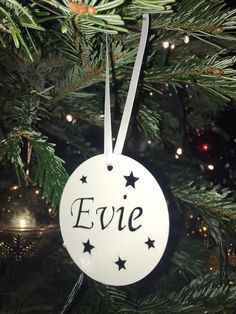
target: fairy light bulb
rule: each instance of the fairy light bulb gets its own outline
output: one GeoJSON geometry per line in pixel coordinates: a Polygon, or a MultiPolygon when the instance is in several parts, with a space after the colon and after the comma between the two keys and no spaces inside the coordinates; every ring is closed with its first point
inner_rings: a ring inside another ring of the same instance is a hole
{"type": "Polygon", "coordinates": [[[205,144],[202,144],[201,149],[203,152],[208,152],[209,150],[209,145],[207,143],[203,143],[205,144]]]}
{"type": "Polygon", "coordinates": [[[183,151],[181,147],[179,147],[178,149],[177,147],[176,154],[178,155],[182,155],[183,153],[183,151]]]}
{"type": "Polygon", "coordinates": [[[187,35],[185,35],[184,38],[184,43],[187,44],[190,42],[190,37],[187,35]]]}
{"type": "Polygon", "coordinates": [[[170,45],[168,41],[164,41],[162,44],[163,48],[165,49],[169,48],[169,44],[170,45]]]}
{"type": "Polygon", "coordinates": [[[214,170],[214,165],[210,164],[209,163],[208,168],[211,172],[212,171],[214,170]]]}
{"type": "Polygon", "coordinates": [[[66,120],[69,122],[72,122],[73,120],[73,116],[71,114],[67,114],[66,116],[66,120]]]}

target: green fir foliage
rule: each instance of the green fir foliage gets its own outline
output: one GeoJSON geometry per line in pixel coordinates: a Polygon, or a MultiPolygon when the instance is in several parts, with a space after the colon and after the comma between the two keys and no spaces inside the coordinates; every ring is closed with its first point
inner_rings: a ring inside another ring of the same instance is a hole
{"type": "MultiPolygon", "coordinates": [[[[88,0],[84,1],[52,0],[27,1],[13,0],[1,0],[0,7],[0,161],[3,167],[7,159],[16,171],[19,182],[26,184],[34,183],[42,187],[44,197],[56,209],[69,173],[83,160],[102,151],[104,117],[103,113],[105,76],[105,35],[109,34],[111,96],[113,132],[116,136],[125,102],[138,46],[143,13],[150,13],[151,19],[148,42],[142,69],[130,127],[125,149],[128,154],[146,158],[155,174],[164,173],[160,180],[163,186],[167,185],[171,222],[172,237],[160,267],[150,280],[150,287],[143,288],[141,282],[134,287],[121,288],[105,287],[82,276],[75,268],[62,248],[55,251],[39,265],[33,265],[24,277],[19,271],[20,279],[13,284],[7,281],[7,292],[0,290],[0,297],[4,298],[0,305],[0,313],[62,313],[66,312],[91,314],[128,313],[158,314],[169,313],[235,313],[236,304],[235,267],[227,267],[227,250],[230,245],[235,245],[236,231],[236,210],[233,192],[210,186],[207,173],[199,173],[198,164],[189,147],[188,139],[201,127],[216,129],[214,121],[224,109],[234,107],[236,96],[235,56],[230,53],[235,44],[236,10],[227,8],[224,1],[186,0],[120,0],[106,1],[88,0]],[[184,224],[190,212],[200,216],[204,221],[208,231],[208,247],[204,245],[202,239],[187,238],[184,224]],[[214,247],[218,248],[220,259],[220,271],[210,272],[207,263],[214,247]],[[177,160],[175,156],[177,147],[184,148],[184,155],[177,160]],[[28,147],[32,148],[30,161],[27,161],[28,147]],[[63,146],[62,153],[51,141],[63,146]],[[65,157],[69,146],[70,158],[65,157]],[[184,42],[186,35],[190,41],[184,42]],[[162,48],[166,40],[168,46],[162,48]]],[[[8,271],[0,268],[6,281],[9,275],[8,271]]]]}

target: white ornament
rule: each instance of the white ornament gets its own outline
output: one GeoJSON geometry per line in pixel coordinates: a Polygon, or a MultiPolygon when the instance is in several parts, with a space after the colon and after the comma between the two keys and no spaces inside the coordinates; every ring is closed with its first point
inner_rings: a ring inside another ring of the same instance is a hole
{"type": "Polygon", "coordinates": [[[135,160],[123,155],[113,155],[113,168],[110,172],[107,168],[105,155],[98,155],[82,163],[73,173],[66,184],[62,197],[60,207],[60,224],[62,235],[66,248],[74,261],[85,274],[101,283],[118,286],[131,284],[140,280],[150,273],[157,265],[163,254],[168,240],[169,228],[169,216],[166,201],[160,186],[148,170],[135,160]]]}

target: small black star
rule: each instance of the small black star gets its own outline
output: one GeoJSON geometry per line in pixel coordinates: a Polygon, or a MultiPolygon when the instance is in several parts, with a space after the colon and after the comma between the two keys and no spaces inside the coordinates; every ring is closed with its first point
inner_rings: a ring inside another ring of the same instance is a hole
{"type": "Polygon", "coordinates": [[[125,269],[127,268],[125,266],[126,260],[121,260],[120,256],[118,260],[119,261],[114,262],[118,265],[119,269],[119,272],[122,268],[125,269]]]}
{"type": "Polygon", "coordinates": [[[151,240],[148,236],[148,241],[147,241],[144,243],[148,245],[148,249],[152,248],[150,247],[155,248],[154,244],[155,240],[151,240]]]}
{"type": "Polygon", "coordinates": [[[89,238],[87,242],[83,242],[84,248],[83,253],[88,252],[90,253],[88,254],[91,254],[91,250],[95,247],[92,245],[91,245],[89,240],[89,238]]]}
{"type": "Polygon", "coordinates": [[[82,183],[87,183],[87,176],[84,176],[84,174],[80,180],[82,183]]]}
{"type": "Polygon", "coordinates": [[[134,177],[133,172],[131,172],[129,176],[124,176],[127,182],[126,183],[126,187],[130,185],[131,186],[134,188],[135,188],[135,182],[140,179],[138,177],[134,177]]]}

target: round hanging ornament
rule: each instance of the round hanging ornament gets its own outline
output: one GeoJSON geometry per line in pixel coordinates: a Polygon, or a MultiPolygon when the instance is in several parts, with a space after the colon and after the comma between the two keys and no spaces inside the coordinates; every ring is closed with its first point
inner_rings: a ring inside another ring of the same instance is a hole
{"type": "Polygon", "coordinates": [[[114,150],[112,148],[112,139],[110,105],[108,43],[106,58],[106,81],[104,121],[104,154],[93,157],[86,161],[76,169],[67,182],[62,195],[60,206],[60,226],[65,246],[74,261],[84,273],[95,280],[105,284],[118,286],[131,284],[140,280],[150,273],[157,265],[163,255],[168,240],[169,228],[169,219],[166,201],[160,186],[148,170],[135,160],[121,154],[123,147],[128,127],[138,81],[148,32],[148,15],[144,14],[141,37],[123,115],[114,150]]]}
{"type": "Polygon", "coordinates": [[[48,206],[42,198],[42,192],[39,187],[31,186],[23,186],[13,185],[9,188],[0,190],[0,262],[3,264],[9,264],[18,263],[16,265],[35,262],[39,261],[39,259],[48,255],[61,243],[61,239],[58,226],[57,219],[52,208],[48,206]]]}
{"type": "Polygon", "coordinates": [[[158,183],[148,170],[136,161],[123,155],[114,155],[113,169],[107,168],[105,155],[98,155],[86,161],[75,170],[66,184],[62,197],[60,208],[60,222],[62,235],[66,248],[77,265],[91,278],[108,285],[125,285],[133,283],[143,278],[153,270],[163,255],[167,243],[169,230],[169,221],[167,205],[164,196],[158,183]]]}

